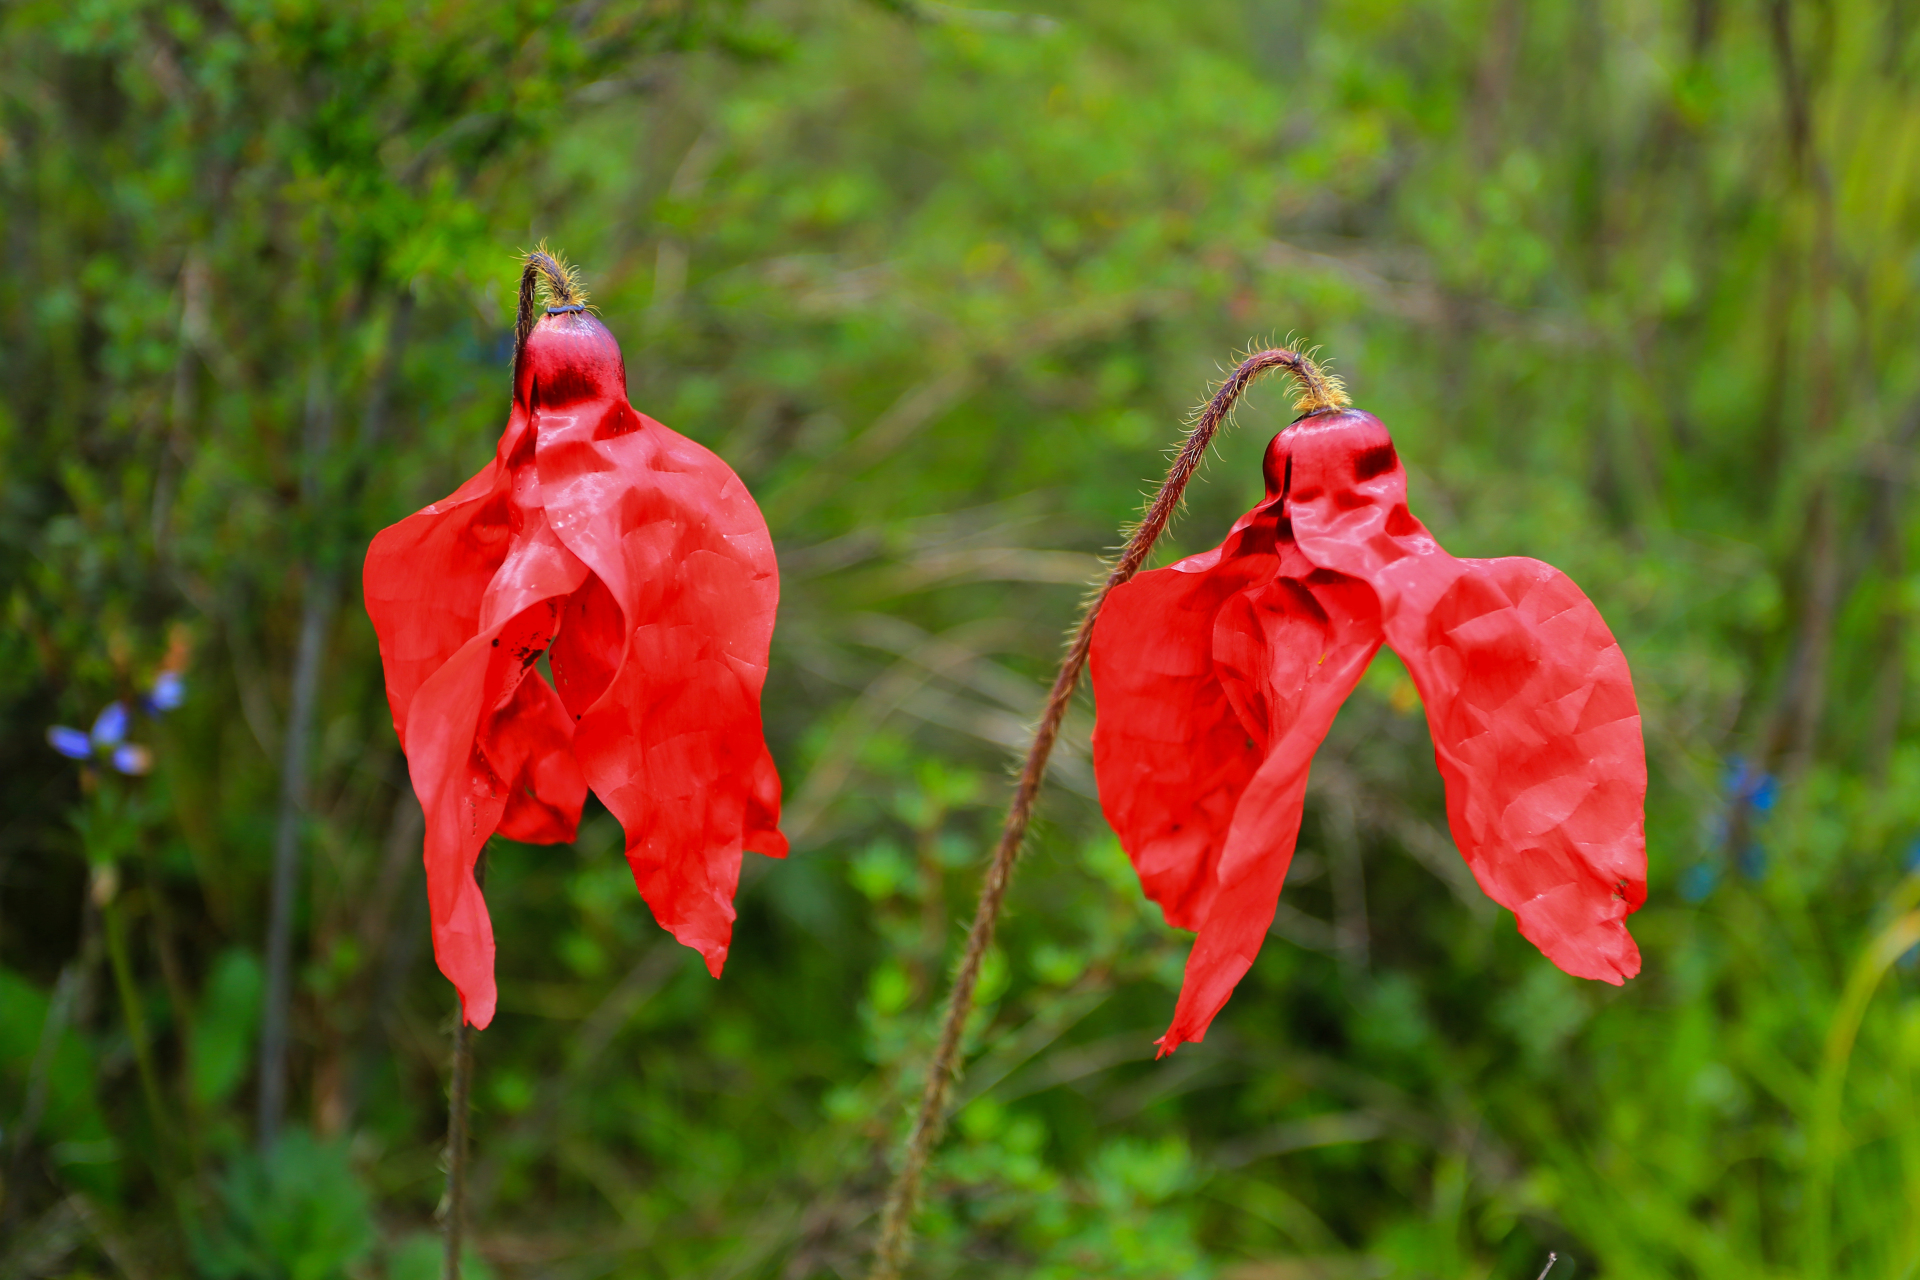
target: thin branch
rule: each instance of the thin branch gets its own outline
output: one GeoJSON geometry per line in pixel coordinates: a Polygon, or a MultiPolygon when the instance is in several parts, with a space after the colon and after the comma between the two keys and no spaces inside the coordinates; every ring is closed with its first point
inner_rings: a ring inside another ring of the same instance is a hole
{"type": "MultiPolygon", "coordinates": [[[[281,787],[275,833],[267,946],[267,969],[260,1040],[260,1071],[255,1143],[263,1154],[272,1150],[285,1112],[292,990],[292,953],[302,829],[309,800],[309,751],[326,643],[338,603],[340,571],[324,543],[310,556],[302,601],[302,618],[292,677],[288,720],[281,744],[281,787]]],[[[358,458],[343,488],[329,494],[325,481],[327,463],[333,448],[333,409],[321,365],[314,366],[307,396],[302,499],[309,512],[326,508],[330,496],[338,509],[350,509],[371,473],[370,455],[384,436],[392,387],[408,340],[414,303],[411,293],[403,291],[395,302],[382,363],[369,389],[360,424],[358,458]]],[[[327,535],[337,544],[342,535],[330,528],[327,535]]]]}
{"type": "MultiPolygon", "coordinates": [[[[290,710],[281,746],[281,784],[273,849],[267,944],[267,967],[259,1047],[259,1081],[256,1116],[256,1145],[262,1156],[272,1153],[285,1112],[292,994],[293,935],[303,823],[309,800],[308,756],[326,642],[334,616],[336,588],[331,567],[311,558],[302,593],[301,622],[291,682],[290,710]]],[[[322,364],[316,363],[310,373],[306,410],[302,497],[309,512],[321,503],[323,470],[331,445],[333,413],[322,364]]]]}
{"type": "Polygon", "coordinates": [[[1173,462],[1167,477],[1104,583],[1086,606],[1063,659],[1019,776],[1016,792],[986,874],[914,1124],[886,1201],[871,1280],[897,1280],[910,1254],[912,1219],[919,1203],[926,1164],[944,1129],[949,1095],[959,1075],[961,1040],[974,1004],[976,988],[1050,756],[1089,653],[1094,625],[1108,593],[1134,576],[1178,508],[1187,485],[1241,394],[1262,374],[1278,367],[1288,370],[1300,385],[1295,407],[1305,415],[1331,411],[1347,403],[1339,381],[1324,374],[1308,356],[1290,350],[1270,349],[1248,355],[1200,411],[1173,462]]]}

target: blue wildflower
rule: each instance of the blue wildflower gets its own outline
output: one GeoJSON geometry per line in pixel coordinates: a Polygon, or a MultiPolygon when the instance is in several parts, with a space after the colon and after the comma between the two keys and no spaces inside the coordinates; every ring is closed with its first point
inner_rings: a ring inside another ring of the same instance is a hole
{"type": "Polygon", "coordinates": [[[1695,903],[1703,901],[1713,890],[1719,877],[1719,868],[1715,863],[1702,861],[1690,866],[1682,873],[1678,887],[1681,896],[1686,902],[1695,903]]]}
{"type": "Polygon", "coordinates": [[[92,740],[86,732],[63,725],[53,725],[46,732],[47,741],[58,752],[69,759],[78,760],[88,760],[93,754],[92,740]]]}
{"type": "MultiPolygon", "coordinates": [[[[115,701],[103,708],[87,733],[65,725],[50,726],[46,735],[48,743],[60,754],[72,760],[87,762],[103,756],[119,772],[128,776],[142,776],[150,772],[153,764],[152,751],[146,746],[126,741],[131,718],[125,702],[115,701]]],[[[142,706],[151,712],[178,706],[184,697],[184,685],[177,673],[163,672],[150,694],[142,699],[142,706]]]]}
{"type": "Polygon", "coordinates": [[[124,742],[113,750],[111,757],[114,767],[123,774],[130,776],[142,776],[149,772],[152,766],[152,753],[147,747],[124,742]]]}
{"type": "Polygon", "coordinates": [[[1750,765],[1742,756],[1735,755],[1728,758],[1724,778],[1724,788],[1729,797],[1738,801],[1744,801],[1748,808],[1758,813],[1767,813],[1777,801],[1779,788],[1777,777],[1750,765]]]}
{"type": "Polygon", "coordinates": [[[176,709],[184,703],[186,690],[183,676],[179,671],[163,670],[156,676],[153,686],[143,701],[148,712],[155,715],[176,709]]]}
{"type": "Polygon", "coordinates": [[[124,741],[129,719],[127,710],[123,702],[112,702],[100,712],[93,725],[91,732],[92,742],[99,748],[112,748],[124,741]]]}

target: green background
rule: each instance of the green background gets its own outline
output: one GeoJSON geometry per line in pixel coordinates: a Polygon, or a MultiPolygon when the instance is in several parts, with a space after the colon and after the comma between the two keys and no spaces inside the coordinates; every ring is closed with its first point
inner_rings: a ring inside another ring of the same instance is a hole
{"type": "MultiPolygon", "coordinates": [[[[1647,967],[1620,991],[1561,975],[1463,875],[1411,685],[1384,654],[1325,745],[1277,931],[1205,1042],[1155,1064],[1187,945],[1143,899],[1094,802],[1081,696],[989,967],[956,1125],[933,1170],[919,1276],[1530,1277],[1557,1250],[1557,1277],[1910,1277],[1920,1274],[1920,977],[1905,963],[1920,852],[1915,443],[1920,418],[1920,10],[1909,0],[1050,1],[1020,12],[903,1],[20,0],[0,18],[0,1272],[19,1276],[431,1277],[453,995],[429,960],[417,830],[356,579],[367,538],[477,470],[504,421],[516,252],[547,236],[578,263],[626,357],[635,405],[726,457],[763,504],[784,574],[766,710],[795,856],[748,862],[732,959],[719,983],[651,922],[596,805],[574,847],[495,846],[488,895],[499,937],[500,1017],[478,1040],[472,1275],[847,1278],[858,1274],[1015,759],[1077,605],[1209,383],[1247,343],[1300,334],[1396,434],[1418,514],[1456,555],[1533,555],[1566,569],[1598,603],[1631,660],[1647,726],[1651,897],[1633,924],[1647,967]],[[303,774],[289,1129],[266,1159],[251,1141],[268,888],[302,627],[322,637],[303,774]],[[145,686],[173,643],[191,648],[186,706],[133,732],[157,757],[151,778],[83,777],[43,736],[145,686]]],[[[1155,562],[1211,545],[1259,492],[1258,457],[1289,397],[1264,385],[1225,435],[1155,562]]]]}

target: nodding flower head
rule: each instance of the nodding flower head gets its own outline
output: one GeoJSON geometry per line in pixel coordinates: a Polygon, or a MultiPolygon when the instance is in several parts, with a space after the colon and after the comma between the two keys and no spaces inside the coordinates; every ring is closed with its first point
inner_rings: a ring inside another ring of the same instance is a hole
{"type": "Polygon", "coordinates": [[[572,840],[590,787],[622,823],[635,884],[662,925],[700,953],[717,977],[730,945],[734,896],[744,850],[782,856],[779,779],[761,729],[760,695],[778,600],[778,568],[765,523],[747,490],[719,457],[636,411],[628,400],[620,349],[562,258],[542,247],[525,256],[516,325],[513,400],[493,460],[457,491],[373,538],[363,576],[366,606],[379,640],[392,719],[426,818],[424,855],[436,962],[459,991],[466,1021],[484,1028],[495,1009],[493,925],[472,868],[492,833],[535,844],[572,840]]]}
{"type": "Polygon", "coordinates": [[[1265,456],[1266,495],[1214,548],[1113,588],[1092,631],[1091,667],[1098,711],[1092,750],[1102,806],[1144,884],[1171,924],[1198,932],[1165,1050],[1201,1037],[1253,960],[1272,923],[1301,821],[1310,763],[1335,716],[1383,644],[1404,661],[1427,713],[1455,841],[1482,888],[1516,914],[1521,932],[1568,974],[1618,983],[1638,972],[1641,958],[1624,922],[1647,893],[1643,812],[1646,775],[1638,711],[1625,658],[1593,605],[1563,573],[1533,559],[1455,559],[1408,511],[1405,473],[1386,428],[1373,416],[1341,407],[1331,387],[1316,392],[1324,403],[1277,436],[1265,456]]]}

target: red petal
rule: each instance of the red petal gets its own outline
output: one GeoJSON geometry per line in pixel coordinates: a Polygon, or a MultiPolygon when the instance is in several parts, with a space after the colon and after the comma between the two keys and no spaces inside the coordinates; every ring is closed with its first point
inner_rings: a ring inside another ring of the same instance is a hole
{"type": "Polygon", "coordinates": [[[403,732],[410,773],[427,819],[424,851],[436,960],[460,993],[465,1018],[480,1028],[490,1023],[495,1001],[492,928],[472,871],[480,849],[501,823],[513,795],[536,791],[517,805],[513,830],[526,837],[570,838],[584,797],[577,770],[565,759],[568,725],[553,693],[528,671],[551,643],[564,599],[584,583],[588,570],[555,539],[537,504],[537,478],[524,460],[510,471],[514,532],[510,550],[480,597],[475,633],[416,691],[403,732]],[[536,687],[523,695],[523,681],[536,687]]]}
{"type": "Polygon", "coordinates": [[[508,799],[497,830],[500,835],[524,843],[545,844],[570,842],[575,838],[588,786],[572,751],[573,723],[556,692],[536,671],[521,681],[512,701],[495,713],[482,739],[488,760],[500,777],[507,779],[508,799]]]}
{"type": "Polygon", "coordinates": [[[624,825],[628,858],[641,892],[661,924],[702,954],[717,976],[728,949],[742,849],[783,856],[787,843],[777,830],[780,783],[762,733],[759,702],[778,597],[777,564],[764,521],[745,488],[723,462],[703,448],[633,411],[626,400],[613,339],[589,314],[550,318],[528,343],[529,393],[535,412],[540,483],[548,519],[567,548],[590,568],[599,583],[576,596],[552,658],[561,697],[575,720],[575,750],[588,782],[624,825]]]}
{"type": "Polygon", "coordinates": [[[1200,1038],[1255,958],[1271,924],[1297,838],[1311,759],[1334,716],[1381,643],[1375,600],[1364,583],[1316,570],[1297,550],[1277,504],[1268,501],[1237,523],[1222,547],[1115,589],[1097,620],[1091,657],[1098,708],[1094,757],[1103,806],[1151,896],[1176,926],[1198,929],[1173,1024],[1160,1042],[1163,1053],[1200,1038]]]}
{"type": "Polygon", "coordinates": [[[1139,575],[1110,593],[1096,621],[1090,655],[1091,678],[1098,705],[1092,752],[1103,811],[1138,873],[1147,897],[1160,905],[1170,926],[1197,930],[1218,888],[1215,869],[1237,801],[1264,757],[1265,734],[1256,739],[1233,710],[1216,672],[1213,658],[1215,617],[1226,598],[1278,567],[1270,552],[1219,566],[1218,552],[1139,575]]]}
{"type": "Polygon", "coordinates": [[[524,439],[527,415],[516,407],[493,460],[451,495],[384,530],[371,541],[363,572],[364,601],[377,635],[393,722],[404,751],[409,708],[416,692],[477,630],[482,594],[508,553],[510,474],[506,461],[524,439]]]}
{"type": "Polygon", "coordinates": [[[1641,958],[1623,920],[1645,900],[1644,764],[1640,721],[1626,660],[1595,607],[1563,573],[1532,559],[1459,560],[1446,553],[1406,511],[1405,480],[1383,426],[1366,414],[1349,413],[1307,420],[1275,443],[1291,457],[1293,481],[1289,510],[1301,548],[1316,564],[1367,579],[1378,593],[1387,640],[1406,663],[1425,704],[1456,842],[1484,890],[1517,915],[1521,932],[1570,974],[1618,983],[1638,972],[1641,958]]]}
{"type": "Polygon", "coordinates": [[[1372,593],[1358,581],[1310,573],[1297,556],[1287,556],[1282,566],[1306,577],[1283,576],[1232,597],[1221,610],[1214,627],[1214,656],[1222,683],[1237,706],[1246,706],[1248,721],[1273,726],[1264,761],[1239,798],[1215,871],[1217,889],[1190,956],[1172,1026],[1159,1043],[1163,1055],[1186,1041],[1198,1041],[1255,958],[1269,930],[1298,836],[1311,760],[1338,711],[1366,669],[1382,641],[1372,593]]]}

